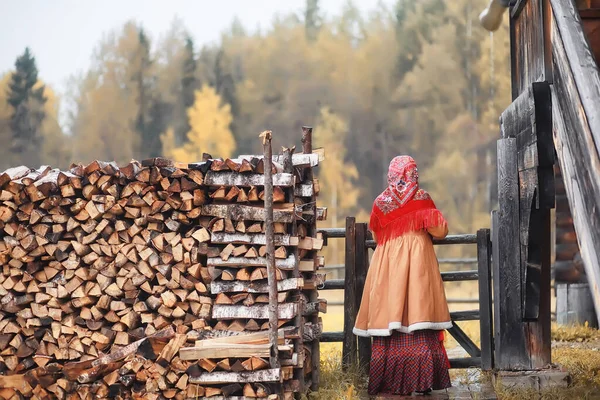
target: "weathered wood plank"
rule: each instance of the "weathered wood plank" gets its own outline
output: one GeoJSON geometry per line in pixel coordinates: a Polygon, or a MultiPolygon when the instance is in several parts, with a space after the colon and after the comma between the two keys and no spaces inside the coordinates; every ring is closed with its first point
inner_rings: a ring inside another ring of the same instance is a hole
{"type": "MultiPolygon", "coordinates": [[[[261,233],[254,234],[250,233],[244,233],[246,234],[239,233],[213,232],[211,235],[211,243],[220,244],[227,244],[231,243],[236,244],[261,245],[266,245],[266,235],[261,233]]],[[[300,238],[286,234],[274,234],[274,242],[276,246],[297,246],[300,238]]]]}
{"type": "Polygon", "coordinates": [[[600,114],[598,110],[598,101],[600,97],[600,74],[588,41],[583,30],[583,25],[578,11],[573,1],[550,0],[554,15],[552,33],[553,52],[555,61],[561,69],[558,72],[564,80],[570,75],[569,81],[575,90],[568,97],[578,94],[580,107],[577,113],[583,122],[587,124],[589,132],[595,145],[592,149],[595,149],[597,154],[600,148],[600,114]],[[571,74],[565,74],[565,66],[571,70],[571,74]]]}
{"type": "Polygon", "coordinates": [[[478,239],[477,249],[479,286],[480,320],[480,334],[482,370],[491,370],[493,367],[493,342],[492,303],[491,280],[491,245],[490,230],[483,229],[478,231],[477,235],[478,239]]]}
{"type": "Polygon", "coordinates": [[[357,363],[357,339],[353,332],[355,322],[358,311],[356,307],[356,229],[355,218],[347,216],[346,222],[345,275],[346,287],[344,293],[344,336],[342,365],[346,368],[357,363]]]}
{"type": "MultiPolygon", "coordinates": [[[[319,162],[324,160],[324,153],[320,151],[318,152],[315,151],[309,154],[298,153],[292,155],[292,162],[294,167],[315,167],[319,165],[319,162]]],[[[283,155],[274,155],[273,160],[275,163],[283,165],[284,159],[283,155]]],[[[241,155],[237,157],[241,159],[252,160],[250,159],[258,157],[254,155],[241,155]]]]}
{"type": "MultiPolygon", "coordinates": [[[[369,266],[368,250],[366,246],[367,234],[368,231],[366,223],[356,224],[355,234],[356,246],[356,261],[355,266],[356,272],[355,307],[358,313],[363,295],[364,287],[369,266]]],[[[371,338],[358,337],[358,355],[359,367],[367,373],[369,371],[371,355],[371,338]]]]}
{"type": "Polygon", "coordinates": [[[278,369],[270,369],[258,371],[240,372],[220,372],[204,373],[196,377],[189,377],[189,383],[196,384],[211,384],[234,383],[245,383],[268,382],[281,382],[281,369],[277,368],[278,369]]]}
{"type": "MultiPolygon", "coordinates": [[[[231,257],[225,261],[219,257],[211,257],[207,259],[207,266],[224,267],[250,267],[267,266],[267,259],[264,257],[251,258],[239,257],[231,257]]],[[[275,259],[275,265],[276,267],[283,270],[292,270],[296,263],[296,257],[292,254],[285,259],[275,259]]]]}
{"type": "MultiPolygon", "coordinates": [[[[265,186],[265,179],[263,174],[247,174],[227,171],[227,172],[208,171],[204,179],[204,185],[209,186],[235,186],[240,187],[261,186],[265,186]]],[[[273,174],[273,186],[290,187],[295,185],[295,177],[291,174],[283,173],[273,174]]]]}
{"type": "MultiPolygon", "coordinates": [[[[234,281],[213,281],[211,284],[211,292],[212,294],[237,292],[238,293],[268,293],[268,285],[265,283],[250,282],[234,281]]],[[[302,288],[304,283],[302,278],[291,278],[278,281],[277,288],[279,292],[294,290],[302,288]]]]}
{"type": "Polygon", "coordinates": [[[596,312],[600,323],[600,255],[596,247],[600,240],[600,160],[598,152],[598,145],[600,134],[600,117],[596,109],[600,98],[600,79],[597,68],[580,27],[575,26],[580,20],[571,2],[552,1],[554,15],[552,33],[554,68],[555,72],[552,96],[554,141],[577,234],[577,238],[586,274],[588,278],[596,312]]]}
{"type": "MultiPolygon", "coordinates": [[[[229,218],[235,221],[244,221],[248,220],[253,221],[265,221],[266,215],[265,209],[261,207],[234,204],[222,205],[211,204],[202,206],[202,215],[211,216],[222,218],[229,218]]],[[[289,223],[293,222],[294,218],[293,208],[279,209],[273,209],[273,214],[274,222],[284,222],[289,223]]]]}
{"type": "Polygon", "coordinates": [[[270,353],[270,345],[268,342],[263,344],[249,344],[227,343],[216,343],[211,346],[184,347],[179,350],[179,357],[183,360],[194,360],[216,358],[239,358],[260,357],[269,357],[270,353]]]}
{"type": "MultiPolygon", "coordinates": [[[[498,191],[499,195],[498,228],[498,235],[494,243],[498,250],[498,257],[495,263],[494,275],[495,289],[495,301],[498,305],[498,311],[495,315],[495,351],[496,367],[502,369],[525,369],[529,367],[529,360],[527,355],[523,332],[520,328],[522,315],[521,288],[521,275],[520,254],[516,249],[520,249],[519,230],[519,201],[516,138],[507,138],[498,140],[498,191]]],[[[504,118],[502,122],[509,137],[511,128],[505,124],[504,118]]]]}
{"type": "Polygon", "coordinates": [[[310,183],[306,183],[298,185],[295,186],[294,191],[294,195],[300,197],[312,197],[314,193],[314,186],[312,182],[310,183]]]}
{"type": "Polygon", "coordinates": [[[457,324],[453,324],[453,326],[447,330],[452,336],[467,353],[472,357],[481,357],[481,350],[477,346],[461,328],[457,324]]]}
{"type": "MultiPolygon", "coordinates": [[[[217,320],[224,319],[222,320],[240,319],[244,318],[249,319],[269,319],[268,306],[261,304],[248,307],[243,305],[213,305],[212,318],[217,320]]],[[[278,305],[279,319],[287,320],[293,318],[298,312],[298,303],[287,303],[278,305]]]]}

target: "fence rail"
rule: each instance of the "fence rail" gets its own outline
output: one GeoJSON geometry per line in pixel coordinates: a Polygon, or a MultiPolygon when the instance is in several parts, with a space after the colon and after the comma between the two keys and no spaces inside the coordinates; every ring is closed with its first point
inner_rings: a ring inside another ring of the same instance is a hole
{"type": "MultiPolygon", "coordinates": [[[[323,332],[321,342],[343,342],[343,367],[358,363],[363,369],[368,369],[371,353],[371,345],[370,338],[357,338],[352,332],[361,299],[368,268],[368,251],[377,247],[365,223],[356,223],[354,217],[347,217],[345,228],[329,228],[319,229],[327,243],[327,239],[345,239],[345,264],[330,266],[329,270],[345,270],[345,275],[343,279],[326,280],[319,290],[344,290],[344,302],[336,302],[335,305],[344,305],[344,320],[343,331],[323,332]]],[[[433,245],[477,245],[477,258],[439,259],[439,263],[454,264],[477,264],[477,269],[461,271],[441,272],[442,279],[446,282],[469,281],[479,281],[479,299],[448,299],[449,302],[466,303],[479,303],[479,309],[473,310],[450,312],[453,322],[476,320],[480,320],[480,330],[481,350],[456,324],[448,331],[467,352],[471,357],[451,359],[451,367],[457,368],[480,367],[486,371],[493,367],[492,350],[491,295],[491,243],[489,230],[483,229],[474,234],[449,235],[443,239],[433,239],[433,245]]]]}

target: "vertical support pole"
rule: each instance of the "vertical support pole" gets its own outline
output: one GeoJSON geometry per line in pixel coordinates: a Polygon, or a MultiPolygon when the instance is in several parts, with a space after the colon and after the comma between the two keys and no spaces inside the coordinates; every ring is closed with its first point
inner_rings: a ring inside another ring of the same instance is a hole
{"type": "Polygon", "coordinates": [[[477,232],[477,250],[478,266],[479,288],[480,333],[482,370],[491,370],[493,367],[493,340],[492,307],[491,284],[491,264],[491,253],[490,230],[486,229],[482,229],[477,232]]]}
{"type": "Polygon", "coordinates": [[[345,253],[345,279],[344,302],[344,334],[342,364],[343,368],[347,368],[352,365],[356,365],[357,359],[357,340],[353,333],[353,329],[357,315],[356,302],[356,244],[356,225],[354,217],[346,217],[346,224],[345,253]]]}
{"type": "MultiPolygon", "coordinates": [[[[293,341],[294,345],[294,352],[299,355],[304,354],[303,332],[304,330],[304,317],[300,311],[296,316],[295,320],[295,324],[298,329],[299,337],[293,341]]],[[[300,393],[305,393],[305,375],[304,373],[306,362],[303,357],[298,357],[298,362],[297,367],[294,371],[294,378],[299,385],[298,389],[300,393]]],[[[288,148],[283,147],[283,173],[294,174],[293,158],[293,154],[295,150],[295,146],[288,148]]],[[[299,270],[299,251],[296,245],[293,253],[296,260],[292,274],[294,278],[301,278],[302,274],[299,270]]],[[[295,187],[287,188],[286,200],[288,203],[295,204],[295,196],[294,191],[295,187]]],[[[296,217],[294,223],[290,224],[288,232],[292,237],[296,237],[298,230],[298,221],[296,217]]],[[[299,309],[304,309],[304,295],[303,297],[301,290],[294,290],[292,296],[299,298],[299,309]]]]}
{"type": "MultiPolygon", "coordinates": [[[[311,390],[316,391],[319,389],[320,379],[319,369],[320,363],[320,340],[316,337],[312,342],[312,357],[311,390]]],[[[302,150],[304,154],[311,154],[313,150],[312,145],[312,140],[313,128],[308,126],[302,126],[302,150]]],[[[311,223],[307,232],[310,237],[316,237],[316,196],[314,193],[311,199],[311,210],[315,218],[311,223]]],[[[307,168],[305,178],[308,182],[313,180],[313,172],[312,168],[307,168]]],[[[318,301],[318,292],[314,290],[310,292],[309,301],[318,301]]],[[[310,317],[311,322],[318,325],[320,321],[318,314],[310,317]]],[[[313,259],[316,264],[316,252],[312,251],[313,259]]]]}
{"type": "Polygon", "coordinates": [[[495,262],[494,277],[494,301],[497,305],[494,324],[496,329],[495,346],[495,367],[504,370],[518,370],[529,369],[530,365],[522,321],[522,306],[521,297],[514,293],[521,293],[521,277],[519,219],[519,186],[517,162],[517,144],[515,138],[505,138],[498,141],[498,171],[499,203],[497,233],[496,243],[498,257],[495,262]]]}
{"type": "Polygon", "coordinates": [[[311,154],[312,152],[312,132],[313,128],[308,126],[303,126],[302,128],[302,132],[303,132],[301,141],[303,146],[303,153],[306,154],[311,154]]]}
{"type": "MultiPolygon", "coordinates": [[[[355,292],[355,310],[358,312],[362,298],[368,269],[368,250],[366,246],[367,234],[368,231],[366,223],[357,223],[355,232],[356,248],[356,260],[355,267],[356,271],[355,292]]],[[[358,356],[359,366],[362,371],[368,372],[371,356],[371,338],[367,337],[358,337],[358,356]]]]}
{"type": "Polygon", "coordinates": [[[271,368],[279,368],[278,349],[278,311],[277,306],[278,296],[274,252],[274,238],[273,205],[272,148],[271,142],[272,140],[272,131],[264,131],[261,135],[263,142],[264,160],[265,196],[264,205],[266,213],[265,223],[266,243],[266,262],[268,277],[269,299],[269,329],[270,357],[270,364],[271,368]]]}

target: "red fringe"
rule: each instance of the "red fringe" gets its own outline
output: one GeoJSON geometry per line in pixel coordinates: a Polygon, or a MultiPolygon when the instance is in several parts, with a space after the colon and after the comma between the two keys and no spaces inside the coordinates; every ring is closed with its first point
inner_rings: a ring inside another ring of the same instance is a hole
{"type": "Polygon", "coordinates": [[[440,210],[433,208],[417,210],[403,215],[394,219],[388,223],[382,224],[377,217],[371,219],[371,229],[375,232],[377,243],[382,244],[390,240],[398,237],[409,232],[413,232],[447,224],[440,210]]]}
{"type": "Polygon", "coordinates": [[[439,334],[439,340],[441,344],[442,347],[445,360],[446,366],[449,370],[451,367],[450,362],[448,357],[447,352],[445,348],[444,343],[445,336],[444,331],[440,331],[439,334]]]}

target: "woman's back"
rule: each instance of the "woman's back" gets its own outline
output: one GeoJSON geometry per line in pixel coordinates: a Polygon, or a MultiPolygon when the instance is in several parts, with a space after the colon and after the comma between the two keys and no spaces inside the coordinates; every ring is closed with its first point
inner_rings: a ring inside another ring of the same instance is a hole
{"type": "Polygon", "coordinates": [[[356,336],[374,336],[369,389],[370,395],[382,392],[403,395],[432,388],[441,389],[450,385],[447,369],[447,359],[439,333],[452,326],[438,263],[431,237],[442,238],[448,234],[447,223],[427,193],[418,187],[418,177],[416,165],[411,157],[396,157],[390,165],[388,176],[389,187],[375,200],[371,216],[370,227],[378,243],[368,271],[360,307],[354,329],[356,336]]]}

